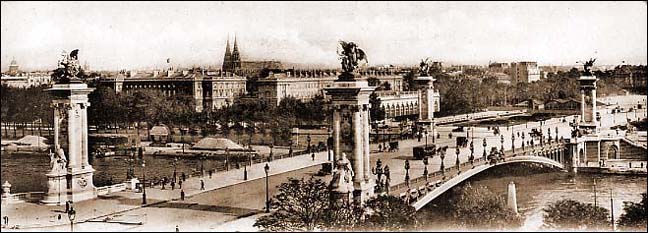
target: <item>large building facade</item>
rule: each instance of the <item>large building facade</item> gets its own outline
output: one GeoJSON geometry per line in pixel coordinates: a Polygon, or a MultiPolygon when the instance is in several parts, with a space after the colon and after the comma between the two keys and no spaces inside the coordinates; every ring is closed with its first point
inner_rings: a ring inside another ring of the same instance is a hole
{"type": "Polygon", "coordinates": [[[540,80],[541,73],[538,67],[537,62],[519,62],[515,63],[511,63],[510,70],[511,79],[511,83],[515,85],[516,83],[523,82],[528,83],[538,81],[540,80]]]}
{"type": "Polygon", "coordinates": [[[122,92],[128,92],[136,90],[153,90],[158,91],[166,96],[179,96],[192,99],[196,111],[200,112],[209,109],[218,109],[229,104],[233,103],[234,99],[246,93],[246,78],[231,73],[219,71],[208,71],[195,68],[197,69],[178,71],[174,69],[169,69],[164,72],[155,71],[138,73],[134,71],[126,72],[121,72],[115,76],[100,80],[100,85],[104,85],[113,88],[117,93],[122,92]]]}
{"type": "MultiPolygon", "coordinates": [[[[277,105],[286,97],[293,97],[302,101],[306,101],[318,95],[325,96],[324,88],[333,86],[334,81],[338,79],[339,72],[333,70],[293,70],[282,73],[272,73],[266,78],[257,81],[258,90],[257,97],[277,105]]],[[[380,83],[388,82],[394,92],[400,92],[403,88],[403,76],[397,73],[386,71],[370,71],[359,73],[364,78],[377,78],[380,83]]]]}

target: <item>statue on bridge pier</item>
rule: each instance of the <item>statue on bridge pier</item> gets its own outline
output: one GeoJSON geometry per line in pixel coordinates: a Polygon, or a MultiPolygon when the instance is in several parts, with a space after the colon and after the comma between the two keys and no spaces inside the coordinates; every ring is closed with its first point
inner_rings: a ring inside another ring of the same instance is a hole
{"type": "Polygon", "coordinates": [[[67,164],[67,160],[64,152],[62,148],[58,147],[60,148],[57,148],[56,153],[50,152],[52,151],[49,152],[50,158],[50,168],[52,173],[56,173],[56,172],[64,170],[67,164]]]}
{"type": "Polygon", "coordinates": [[[364,60],[368,63],[367,57],[364,51],[357,46],[354,42],[346,42],[339,40],[339,47],[337,52],[341,61],[343,73],[340,78],[347,81],[351,81],[355,80],[353,73],[358,67],[359,63],[357,62],[364,60]]]}
{"type": "Polygon", "coordinates": [[[331,192],[331,202],[344,201],[348,201],[352,199],[352,194],[354,190],[353,181],[354,172],[351,166],[350,162],[347,158],[346,153],[342,153],[342,157],[335,164],[335,169],[333,170],[332,179],[329,185],[329,189],[331,192]]]}

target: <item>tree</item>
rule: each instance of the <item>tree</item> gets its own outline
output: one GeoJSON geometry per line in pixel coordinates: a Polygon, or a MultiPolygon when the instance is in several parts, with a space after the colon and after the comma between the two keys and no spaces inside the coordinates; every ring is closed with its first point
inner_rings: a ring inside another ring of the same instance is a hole
{"type": "Polygon", "coordinates": [[[384,108],[382,108],[381,104],[381,100],[379,99],[377,94],[374,91],[370,96],[369,102],[371,106],[370,111],[370,118],[371,122],[373,122],[380,121],[385,119],[385,112],[384,108]]]}
{"type": "Polygon", "coordinates": [[[543,209],[545,213],[544,216],[544,226],[548,228],[573,230],[580,229],[578,230],[597,229],[605,229],[610,227],[608,210],[604,208],[595,206],[589,203],[583,203],[569,199],[565,199],[551,203],[543,209]]]}
{"type": "Polygon", "coordinates": [[[471,227],[483,229],[486,228],[495,228],[500,229],[515,226],[520,226],[523,219],[507,207],[505,199],[483,186],[474,187],[468,183],[452,190],[452,195],[449,201],[450,205],[453,206],[452,214],[457,221],[458,225],[465,227],[471,227]]]}
{"type": "Polygon", "coordinates": [[[363,225],[366,229],[388,231],[398,231],[406,229],[411,229],[417,227],[418,223],[416,216],[416,209],[397,197],[389,195],[381,195],[371,199],[366,202],[366,209],[367,213],[365,216],[365,220],[363,225]]]}
{"type": "Polygon", "coordinates": [[[641,202],[637,203],[631,202],[624,202],[624,213],[620,217],[617,223],[620,228],[624,230],[640,230],[645,232],[647,227],[648,221],[648,215],[646,203],[647,203],[647,193],[645,192],[641,194],[642,198],[641,202]]]}
{"type": "Polygon", "coordinates": [[[272,206],[277,210],[271,214],[261,217],[255,222],[253,226],[260,227],[265,230],[274,231],[312,231],[317,228],[321,228],[324,224],[327,213],[324,211],[329,208],[329,192],[326,185],[322,180],[311,177],[309,180],[289,178],[289,182],[280,184],[278,193],[272,200],[272,206]]]}

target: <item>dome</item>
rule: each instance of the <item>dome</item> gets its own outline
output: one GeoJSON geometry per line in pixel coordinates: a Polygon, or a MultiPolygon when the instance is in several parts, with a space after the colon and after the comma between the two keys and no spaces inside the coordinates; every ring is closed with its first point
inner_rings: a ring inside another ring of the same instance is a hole
{"type": "Polygon", "coordinates": [[[227,148],[230,150],[244,150],[244,147],[241,146],[228,139],[224,138],[218,138],[206,137],[197,142],[192,148],[192,149],[215,150],[224,150],[227,148]]]}

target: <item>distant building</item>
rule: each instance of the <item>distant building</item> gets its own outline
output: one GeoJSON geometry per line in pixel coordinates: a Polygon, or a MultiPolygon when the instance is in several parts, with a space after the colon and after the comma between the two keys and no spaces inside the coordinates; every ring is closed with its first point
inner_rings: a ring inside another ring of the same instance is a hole
{"type": "Polygon", "coordinates": [[[511,83],[514,85],[519,82],[524,82],[528,83],[538,81],[540,80],[540,71],[538,67],[536,62],[519,62],[515,63],[511,63],[510,69],[511,77],[511,83]]]}
{"type": "Polygon", "coordinates": [[[283,70],[283,66],[280,61],[270,60],[248,61],[242,61],[242,57],[238,47],[237,40],[235,36],[233,48],[234,49],[230,50],[230,45],[229,38],[227,39],[226,50],[224,56],[222,67],[223,71],[232,73],[236,73],[241,76],[243,72],[247,74],[264,69],[274,70],[276,71],[283,70]]]}
{"type": "MultiPolygon", "coordinates": [[[[266,78],[257,81],[258,90],[257,97],[277,105],[285,98],[290,96],[303,101],[309,100],[318,95],[325,96],[324,88],[333,86],[334,81],[338,79],[339,72],[333,70],[289,70],[283,73],[272,73],[266,78]]],[[[388,82],[391,87],[392,91],[402,91],[403,85],[403,77],[399,74],[388,71],[364,71],[358,73],[364,78],[369,78],[374,77],[378,79],[380,83],[388,82]]]]}
{"type": "Polygon", "coordinates": [[[167,96],[180,96],[192,99],[195,105],[195,111],[200,112],[206,109],[217,109],[227,105],[233,102],[234,98],[245,94],[246,90],[246,78],[231,73],[218,71],[207,71],[197,68],[191,70],[175,71],[174,69],[170,69],[165,72],[153,71],[152,73],[122,72],[109,78],[101,79],[99,84],[113,88],[118,93],[123,91],[127,92],[135,90],[156,90],[167,96]]]}
{"type": "Polygon", "coordinates": [[[52,80],[50,74],[45,72],[21,72],[17,63],[14,58],[11,62],[9,66],[9,70],[1,75],[0,79],[0,83],[7,86],[15,88],[26,88],[45,85],[52,85],[52,80]]]}
{"type": "Polygon", "coordinates": [[[509,72],[510,67],[508,63],[500,63],[494,62],[496,63],[490,63],[488,67],[489,71],[495,73],[503,73],[508,74],[509,72]]]}

